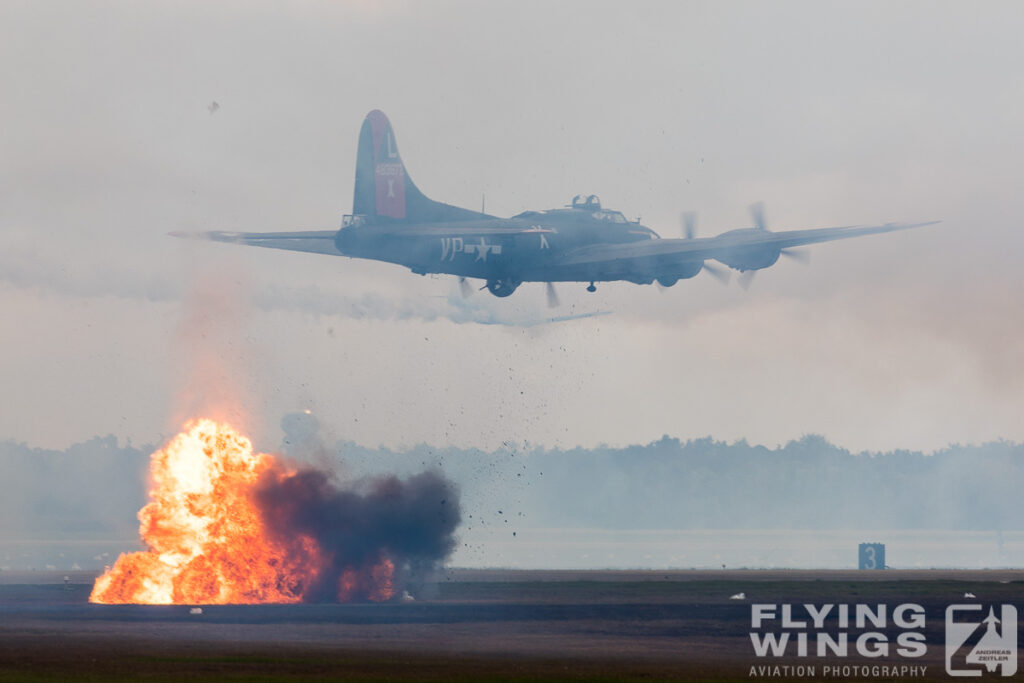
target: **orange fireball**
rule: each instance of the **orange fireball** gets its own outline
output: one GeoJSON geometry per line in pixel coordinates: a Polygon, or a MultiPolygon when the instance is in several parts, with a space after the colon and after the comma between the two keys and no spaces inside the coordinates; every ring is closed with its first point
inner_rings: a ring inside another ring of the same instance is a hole
{"type": "MultiPolygon", "coordinates": [[[[89,600],[97,603],[194,604],[294,603],[302,600],[307,590],[316,583],[326,560],[316,540],[301,533],[287,539],[268,533],[253,494],[262,475],[285,478],[293,475],[279,466],[271,455],[254,453],[250,441],[227,425],[204,419],[188,423],[185,430],[152,456],[150,502],[139,512],[140,534],[149,550],[120,556],[112,568],[97,579],[89,600]]],[[[391,598],[393,565],[386,557],[357,580],[373,582],[371,589],[360,591],[376,601],[391,598]]],[[[349,597],[343,581],[339,588],[339,599],[349,597]]]]}

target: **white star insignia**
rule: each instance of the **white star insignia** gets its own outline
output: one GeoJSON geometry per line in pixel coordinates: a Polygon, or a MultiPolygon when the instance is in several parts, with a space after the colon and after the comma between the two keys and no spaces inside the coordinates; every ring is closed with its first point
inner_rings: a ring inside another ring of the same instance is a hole
{"type": "Polygon", "coordinates": [[[486,261],[487,254],[489,250],[489,245],[487,245],[483,237],[480,239],[480,245],[476,246],[477,258],[474,260],[481,260],[486,261]]]}

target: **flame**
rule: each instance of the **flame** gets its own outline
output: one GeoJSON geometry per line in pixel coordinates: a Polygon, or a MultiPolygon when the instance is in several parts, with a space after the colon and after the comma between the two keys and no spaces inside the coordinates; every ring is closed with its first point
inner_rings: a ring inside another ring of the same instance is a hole
{"type": "MultiPolygon", "coordinates": [[[[326,557],[315,539],[302,533],[285,539],[267,533],[254,493],[261,477],[287,478],[295,474],[279,465],[271,455],[254,453],[250,441],[227,425],[204,419],[186,424],[184,431],[151,456],[151,501],[139,511],[140,534],[149,550],[121,555],[113,566],[96,580],[89,601],[99,603],[170,604],[298,603],[341,559],[326,557]]],[[[338,600],[364,597],[380,602],[392,598],[394,564],[384,555],[377,564],[367,568],[345,567],[338,581],[338,600]]]]}

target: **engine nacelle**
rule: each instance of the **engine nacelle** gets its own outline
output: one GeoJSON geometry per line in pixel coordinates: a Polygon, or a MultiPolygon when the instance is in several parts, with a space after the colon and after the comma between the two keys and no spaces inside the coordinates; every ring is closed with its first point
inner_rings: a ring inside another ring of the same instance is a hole
{"type": "Polygon", "coordinates": [[[715,257],[715,259],[734,269],[742,271],[757,270],[770,267],[776,263],[780,256],[780,250],[776,248],[764,249],[766,248],[760,248],[756,250],[750,250],[738,251],[729,255],[720,257],[715,257]]]}
{"type": "Polygon", "coordinates": [[[694,264],[683,267],[674,268],[671,272],[667,272],[657,276],[655,279],[662,287],[672,287],[679,279],[690,279],[699,274],[703,267],[703,262],[699,262],[694,264]]]}

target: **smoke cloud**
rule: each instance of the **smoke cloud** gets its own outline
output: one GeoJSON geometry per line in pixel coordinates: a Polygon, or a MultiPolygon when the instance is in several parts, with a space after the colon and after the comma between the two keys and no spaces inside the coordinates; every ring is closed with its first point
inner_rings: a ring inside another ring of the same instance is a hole
{"type": "Polygon", "coordinates": [[[384,557],[394,563],[394,582],[397,590],[408,588],[415,590],[455,549],[454,531],[462,519],[456,486],[436,472],[428,471],[406,479],[390,476],[364,480],[351,487],[340,486],[323,470],[307,468],[283,477],[280,471],[269,471],[261,480],[255,498],[262,512],[269,532],[286,541],[302,534],[313,538],[327,557],[315,584],[304,591],[303,598],[309,602],[332,601],[336,599],[339,583],[348,575],[356,580],[350,597],[354,599],[368,599],[373,586],[360,584],[356,578],[367,576],[384,557]]]}
{"type": "MultiPolygon", "coordinates": [[[[463,297],[453,279],[451,295],[439,298],[407,297],[391,297],[379,293],[345,294],[318,286],[286,285],[256,282],[251,275],[235,268],[229,275],[246,281],[247,292],[231,292],[241,284],[228,279],[221,263],[213,273],[224,281],[220,292],[210,292],[208,287],[202,290],[218,296],[245,297],[255,309],[263,311],[282,311],[361,320],[414,320],[426,322],[445,319],[453,323],[526,327],[606,314],[602,311],[554,315],[551,311],[521,310],[500,305],[489,296],[463,297]]],[[[197,275],[132,269],[123,267],[113,259],[98,259],[92,263],[68,262],[50,256],[47,250],[27,249],[15,239],[6,239],[0,252],[0,282],[24,290],[36,290],[79,299],[103,299],[108,298],[154,302],[183,302],[189,305],[197,293],[193,281],[197,275]]],[[[201,272],[197,276],[209,278],[209,274],[201,272]]]]}

